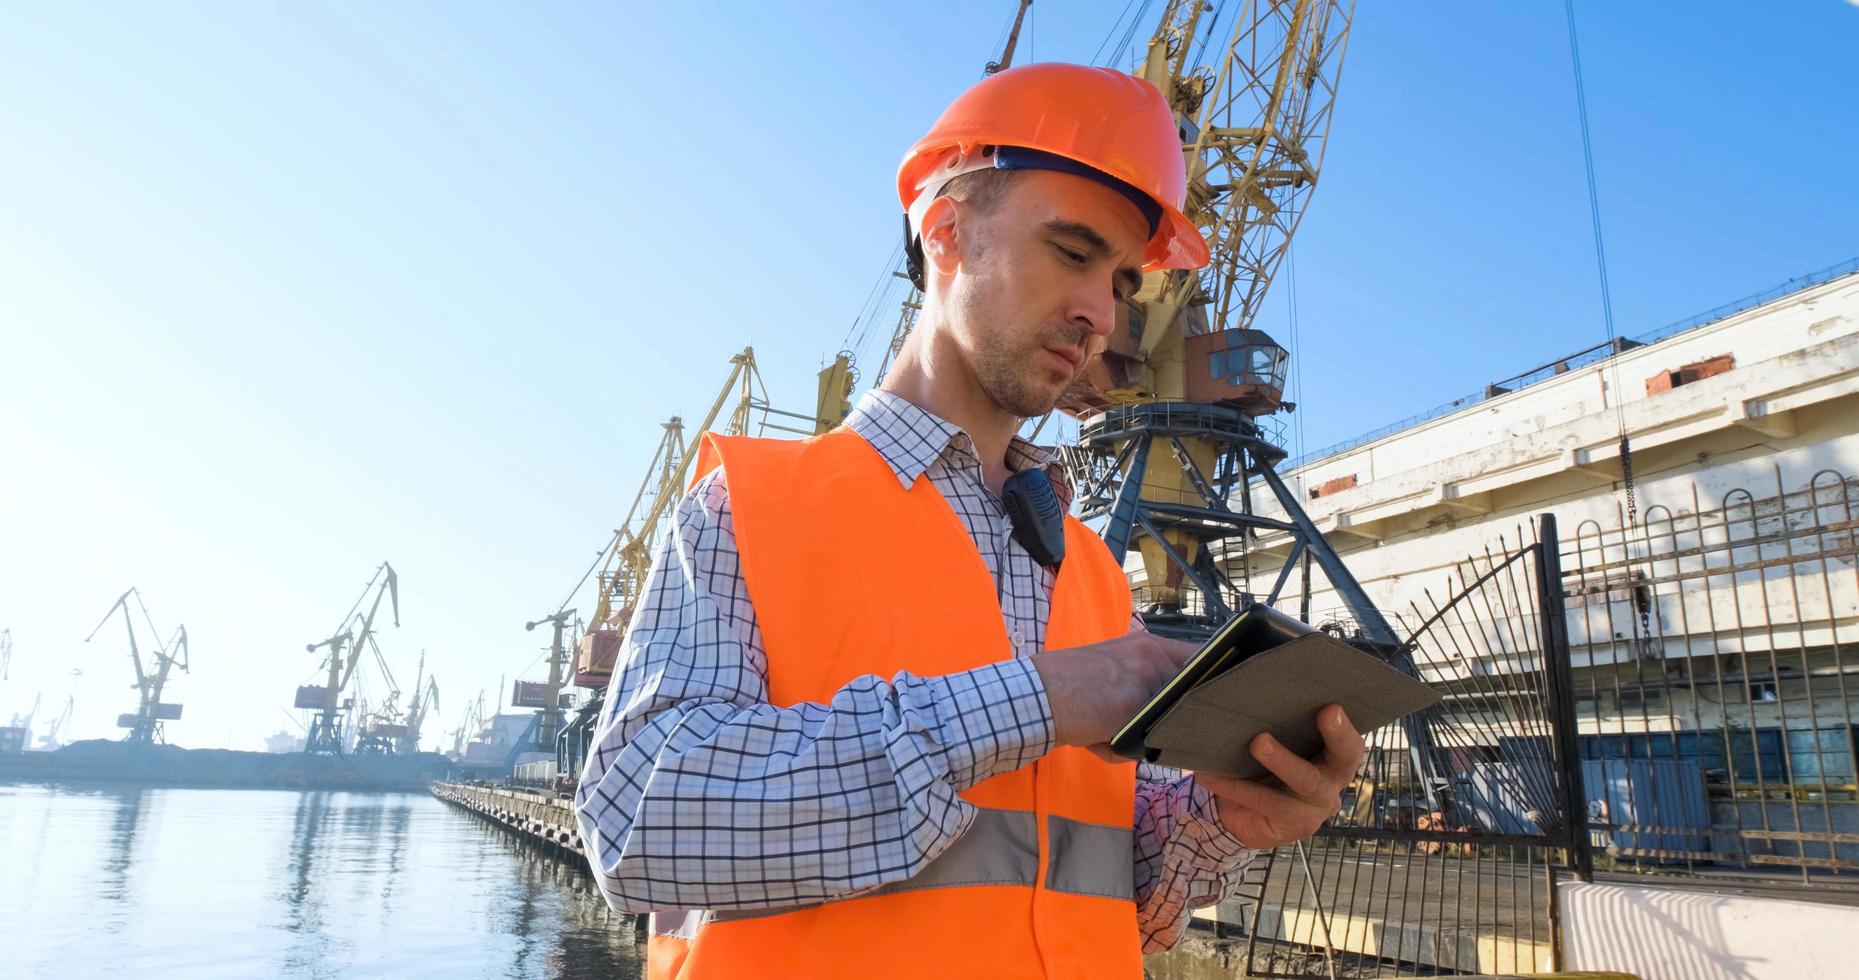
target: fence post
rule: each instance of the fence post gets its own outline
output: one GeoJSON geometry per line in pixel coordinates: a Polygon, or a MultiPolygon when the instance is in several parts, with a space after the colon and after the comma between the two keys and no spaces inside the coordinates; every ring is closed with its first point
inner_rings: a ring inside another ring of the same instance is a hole
{"type": "Polygon", "coordinates": [[[1537,578],[1539,626],[1554,733],[1551,746],[1559,783],[1571,869],[1582,882],[1592,881],[1592,854],[1574,701],[1574,692],[1556,519],[1552,513],[1541,513],[1537,519],[1537,578]]]}

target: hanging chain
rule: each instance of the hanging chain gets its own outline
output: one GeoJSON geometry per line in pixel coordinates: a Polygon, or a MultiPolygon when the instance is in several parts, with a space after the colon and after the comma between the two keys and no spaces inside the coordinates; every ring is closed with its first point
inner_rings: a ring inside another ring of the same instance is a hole
{"type": "MultiPolygon", "coordinates": [[[[1636,496],[1635,480],[1632,467],[1630,443],[1628,436],[1623,433],[1620,440],[1620,456],[1627,507],[1627,523],[1623,533],[1623,551],[1630,557],[1631,536],[1639,525],[1636,496]]],[[[1649,645],[1653,636],[1649,614],[1650,600],[1643,601],[1637,588],[1633,589],[1633,602],[1638,613],[1639,635],[1649,645]]],[[[1646,587],[1651,588],[1650,577],[1646,587]]],[[[1636,636],[1636,648],[1640,644],[1636,636]]],[[[1641,651],[1635,650],[1636,657],[1641,651]]]]}

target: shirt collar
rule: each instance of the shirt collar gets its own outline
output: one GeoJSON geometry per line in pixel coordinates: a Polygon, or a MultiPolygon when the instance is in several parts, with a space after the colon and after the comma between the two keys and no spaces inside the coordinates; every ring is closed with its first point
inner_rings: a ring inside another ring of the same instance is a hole
{"type": "MultiPolygon", "coordinates": [[[[959,427],[890,392],[874,389],[864,393],[844,424],[874,446],[906,490],[952,447],[973,457],[973,439],[959,427]]],[[[1015,473],[1034,466],[1044,466],[1063,505],[1069,508],[1072,491],[1068,473],[1052,453],[1017,435],[1009,442],[1005,462],[1015,473]]]]}

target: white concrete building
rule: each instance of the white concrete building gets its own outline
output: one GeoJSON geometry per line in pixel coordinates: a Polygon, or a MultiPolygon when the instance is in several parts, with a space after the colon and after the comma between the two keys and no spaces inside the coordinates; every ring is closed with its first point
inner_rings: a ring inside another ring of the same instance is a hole
{"type": "MultiPolygon", "coordinates": [[[[1617,353],[1606,347],[1497,385],[1465,406],[1283,471],[1314,522],[1403,638],[1497,559],[1535,538],[1535,515],[1553,512],[1558,522],[1577,725],[1583,758],[1688,765],[1692,816],[1638,822],[1716,830],[1656,847],[1707,862],[1795,863],[1859,871],[1859,787],[1853,760],[1859,709],[1859,271],[1617,353]],[[1621,452],[1623,432],[1629,440],[1638,520],[1629,522],[1621,452]]],[[[1508,735],[1501,707],[1474,690],[1539,667],[1529,601],[1468,608],[1468,656],[1423,643],[1416,655],[1425,677],[1461,694],[1456,709],[1479,734],[1460,758],[1467,765],[1508,735]]],[[[1288,536],[1273,532],[1225,555],[1227,575],[1259,594],[1269,590],[1292,547],[1288,536]]],[[[1348,622],[1340,599],[1313,569],[1311,620],[1348,622]]],[[[1295,571],[1277,605],[1296,609],[1303,577],[1295,571]]],[[[1252,493],[1258,514],[1284,517],[1269,493],[1252,493]]]]}
{"type": "MultiPolygon", "coordinates": [[[[1859,277],[1848,275],[1601,361],[1549,374],[1549,378],[1283,472],[1288,482],[1306,496],[1305,509],[1383,610],[1407,618],[1427,586],[1437,592],[1460,561],[1516,534],[1538,512],[1553,511],[1570,546],[1585,521],[1618,532],[1624,511],[1619,443],[1623,426],[1629,438],[1641,518],[1721,510],[1725,495],[1741,488],[1762,499],[1787,492],[1805,490],[1817,473],[1859,474],[1859,277]],[[1682,367],[1729,358],[1727,371],[1651,394],[1649,380],[1682,367]]],[[[1252,581],[1269,584],[1290,545],[1286,538],[1263,537],[1253,550],[1252,581]]],[[[1254,493],[1262,516],[1283,517],[1268,493],[1254,493]]],[[[1836,599],[1842,622],[1853,617],[1853,595],[1843,590],[1836,599]]],[[[1318,581],[1313,609],[1341,606],[1318,581]]],[[[1573,643],[1607,638],[1576,634],[1573,643]]]]}
{"type": "MultiPolygon", "coordinates": [[[[1635,969],[1643,976],[1803,977],[1844,975],[1855,908],[1827,902],[1859,877],[1859,489],[1859,261],[1745,308],[1543,366],[1423,417],[1278,468],[1315,524],[1403,640],[1438,615],[1413,652],[1422,673],[1448,700],[1416,734],[1429,750],[1413,753],[1405,729],[1379,731],[1364,780],[1381,795],[1351,794],[1329,846],[1274,864],[1269,881],[1206,916],[1256,929],[1261,949],[1324,966],[1314,949],[1490,972],[1548,969],[1554,940],[1516,888],[1561,880],[1562,968],[1635,969]],[[1573,719],[1584,799],[1561,799],[1565,776],[1547,777],[1553,750],[1540,605],[1564,602],[1573,719]],[[1530,834],[1580,833],[1587,828],[1602,878],[1590,885],[1518,861],[1530,834]],[[1537,514],[1556,516],[1562,577],[1553,591],[1536,588],[1534,559],[1505,562],[1537,540],[1537,514]],[[1634,478],[1633,517],[1626,496],[1622,435],[1634,478]],[[1489,888],[1448,899],[1467,879],[1489,888]]],[[[1240,591],[1268,595],[1294,548],[1288,534],[1225,541],[1221,569],[1240,591]]],[[[1310,622],[1352,628],[1341,598],[1313,566],[1307,602],[1310,622]]],[[[1295,613],[1305,601],[1302,565],[1294,566],[1274,604],[1295,613]]],[[[1282,521],[1288,516],[1260,483],[1247,494],[1258,516],[1282,521]]]]}

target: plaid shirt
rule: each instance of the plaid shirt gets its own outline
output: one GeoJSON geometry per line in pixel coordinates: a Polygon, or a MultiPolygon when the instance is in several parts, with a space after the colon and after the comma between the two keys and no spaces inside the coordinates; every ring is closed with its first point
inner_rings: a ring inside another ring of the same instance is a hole
{"type": "MultiPolygon", "coordinates": [[[[994,579],[1015,657],[954,675],[857,678],[827,701],[777,708],[768,702],[765,649],[739,564],[724,473],[720,468],[702,480],[680,504],[627,632],[626,648],[611,682],[601,723],[575,796],[577,818],[598,884],[612,907],[699,923],[715,913],[817,904],[911,878],[969,828],[976,809],[957,792],[1033,762],[1055,746],[1046,692],[1030,659],[1043,649],[1054,572],[1036,565],[1018,543],[996,495],[985,487],[973,441],[961,429],[889,393],[873,391],[864,396],[845,424],[876,447],[905,488],[925,473],[963,522],[994,579]]],[[[1193,908],[1216,904],[1239,882],[1251,853],[1216,821],[1213,798],[1191,776],[1145,764],[1139,767],[1134,813],[1133,878],[1145,953],[1174,946],[1193,908]]],[[[1016,437],[1005,460],[1012,470],[1046,465],[1068,505],[1070,490],[1063,470],[1041,449],[1016,437]]]]}

